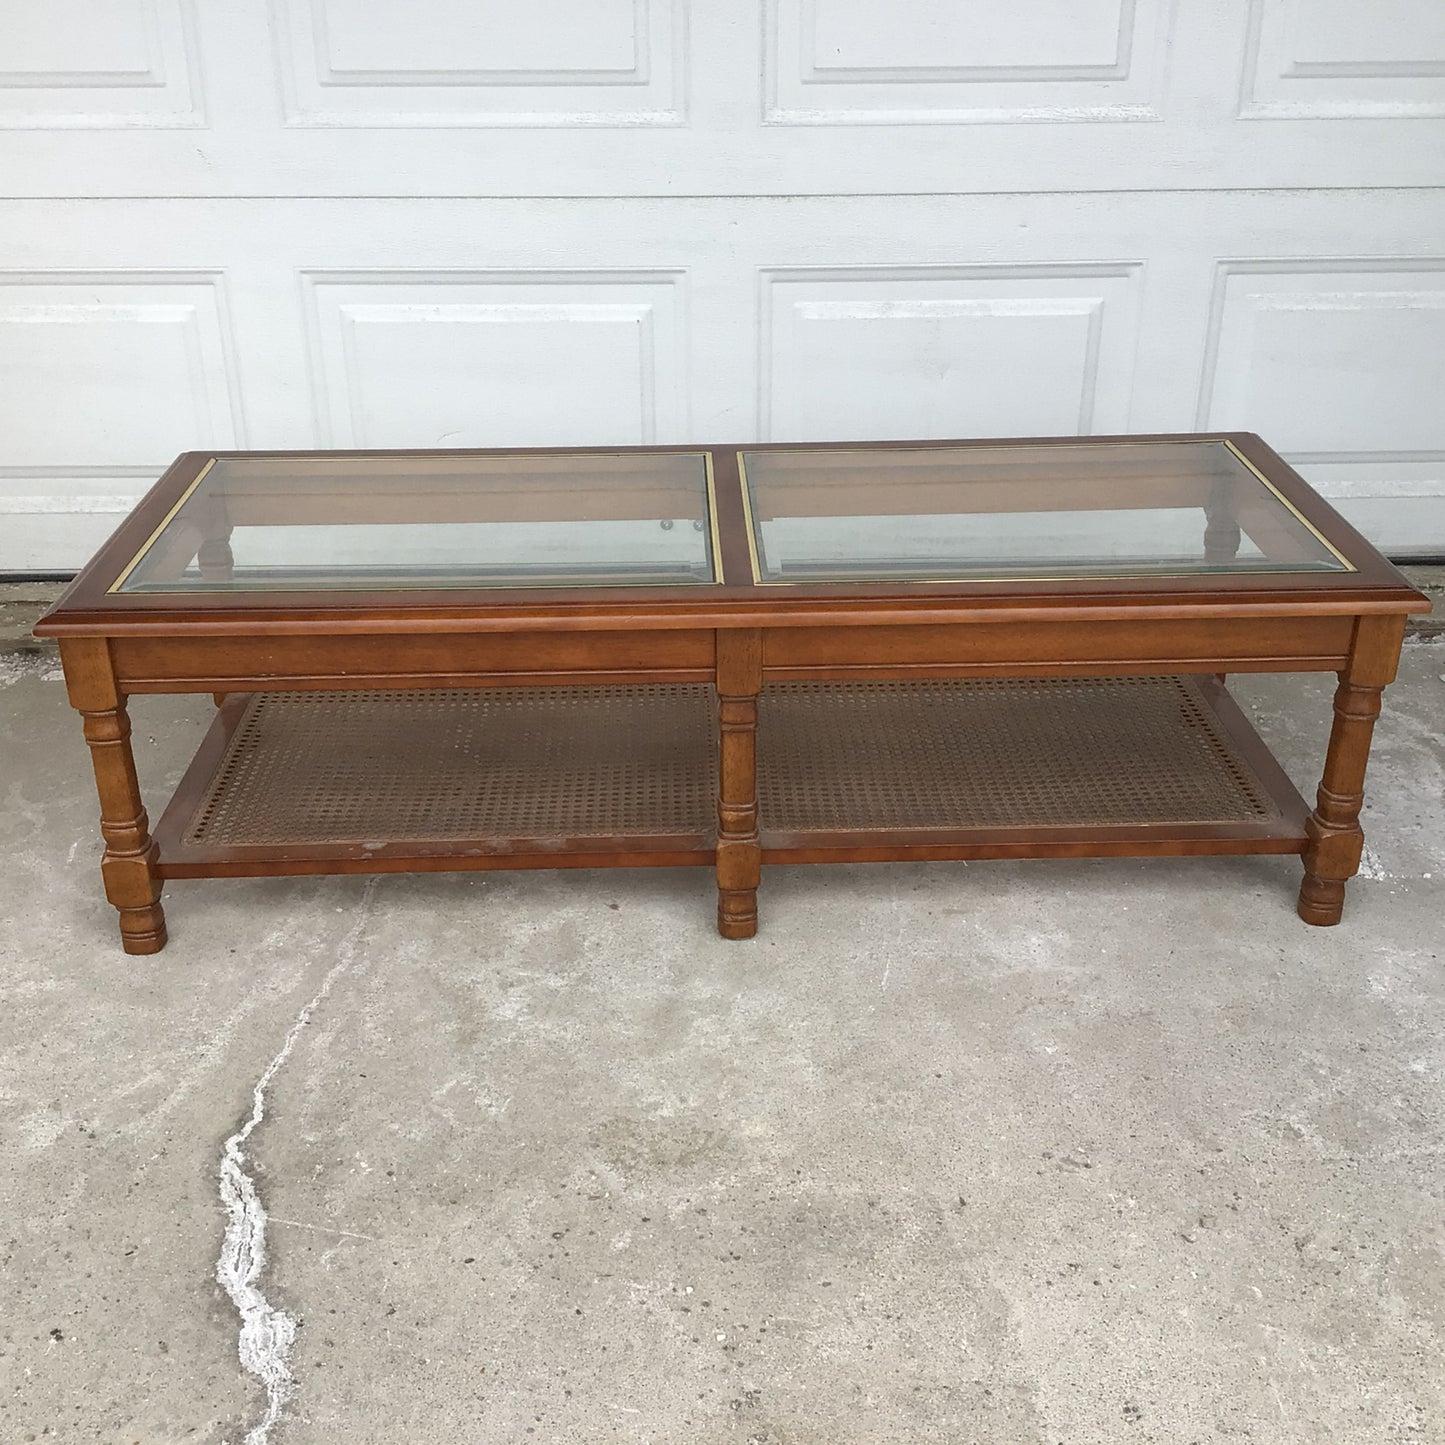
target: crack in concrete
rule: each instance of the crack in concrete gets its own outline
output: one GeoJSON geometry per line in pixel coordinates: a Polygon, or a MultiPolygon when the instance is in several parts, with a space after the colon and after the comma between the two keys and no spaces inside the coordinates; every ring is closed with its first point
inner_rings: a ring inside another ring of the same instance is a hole
{"type": "Polygon", "coordinates": [[[313,998],[304,1006],[252,1091],[252,1109],[243,1126],[224,1143],[219,1175],[220,1197],[227,1216],[227,1226],[215,1275],[241,1316],[237,1355],[243,1368],[263,1382],[268,1402],[263,1419],[246,1433],[244,1445],[267,1445],[271,1430],[278,1423],[295,1386],[289,1358],[297,1327],[297,1320],[269,1302],[257,1283],[266,1263],[265,1242],[267,1216],[254,1181],[248,1172],[244,1147],[265,1117],[266,1092],[292,1051],[300,1035],[353,960],[358,939],[368,920],[369,908],[378,880],[374,877],[367,882],[354,924],[337,947],[337,958],[313,998]]]}

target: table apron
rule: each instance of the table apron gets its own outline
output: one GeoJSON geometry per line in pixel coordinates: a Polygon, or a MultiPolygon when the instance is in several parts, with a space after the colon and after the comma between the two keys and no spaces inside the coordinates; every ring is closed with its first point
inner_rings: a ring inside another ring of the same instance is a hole
{"type": "Polygon", "coordinates": [[[905,626],[766,629],[763,634],[763,668],[769,680],[841,679],[849,675],[904,679],[909,677],[1339,670],[1348,662],[1356,623],[1354,616],[1152,619],[1082,623],[1021,622],[905,626]]]}
{"type": "MultiPolygon", "coordinates": [[[[405,687],[703,682],[715,678],[718,634],[710,629],[639,629],[613,632],[532,632],[422,635],[293,635],[242,637],[111,637],[110,649],[118,685],[125,693],[405,687]]],[[[970,622],[914,625],[782,627],[762,629],[762,666],[770,680],[1114,673],[1339,670],[1348,662],[1356,621],[1353,616],[1327,615],[1312,617],[1146,619],[1090,622],[970,622]]]]}
{"type": "Polygon", "coordinates": [[[557,633],[536,632],[422,635],[295,635],[243,637],[111,637],[110,648],[119,688],[126,693],[160,692],[402,688],[700,682],[714,679],[716,634],[711,630],[671,630],[613,632],[557,633]]]}

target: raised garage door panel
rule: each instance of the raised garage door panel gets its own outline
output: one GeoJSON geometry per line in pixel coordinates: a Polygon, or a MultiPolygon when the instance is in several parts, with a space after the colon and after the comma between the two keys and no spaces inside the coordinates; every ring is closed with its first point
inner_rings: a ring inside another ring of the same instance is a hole
{"type": "Polygon", "coordinates": [[[1101,265],[1082,263],[951,268],[861,267],[850,270],[767,270],[762,275],[763,375],[761,429],[770,440],[861,439],[880,436],[1024,435],[1127,431],[1141,264],[1101,265]]]}
{"type": "Polygon", "coordinates": [[[1445,549],[1445,412],[1436,399],[1445,356],[1445,14],[1437,0],[990,0],[964,7],[942,0],[761,0],[741,6],[662,0],[420,0],[403,8],[358,0],[274,0],[270,7],[197,5],[188,0],[9,0],[0,10],[0,187],[12,197],[0,235],[0,571],[72,571],[175,453],[185,448],[633,443],[1243,428],[1260,431],[1378,542],[1402,555],[1445,549]]]}
{"type": "Polygon", "coordinates": [[[1442,115],[1439,0],[1013,0],[909,0],[759,0],[738,4],[651,0],[549,0],[528,6],[466,0],[273,0],[269,6],[194,5],[188,0],[117,0],[103,7],[72,0],[8,0],[0,15],[0,123],[25,130],[26,144],[0,149],[0,192],[9,195],[689,195],[950,193],[1005,190],[1438,185],[1440,157],[1414,123],[1442,115]],[[1372,127],[1283,124],[1279,122],[1370,118],[1372,127]],[[498,130],[531,131],[526,145],[494,143],[498,130]],[[184,131],[204,127],[205,145],[184,131]]]}
{"type": "MultiPolygon", "coordinates": [[[[8,0],[0,10],[0,127],[26,131],[69,130],[126,132],[138,128],[174,130],[204,125],[198,55],[188,0],[112,0],[102,5],[89,0],[8,0]]],[[[26,148],[9,147],[9,164],[25,166],[26,148]]]]}
{"type": "Polygon", "coordinates": [[[156,477],[166,459],[185,449],[245,446],[246,434],[223,273],[180,270],[161,272],[121,269],[0,272],[0,571],[72,571],[82,564],[156,477]]]}
{"type": "Polygon", "coordinates": [[[685,271],[574,272],[542,270],[482,273],[444,269],[406,272],[306,273],[303,303],[314,335],[316,419],[325,446],[362,448],[394,445],[396,437],[430,438],[433,446],[559,445],[627,445],[686,439],[688,402],[679,313],[685,271]]]}
{"type": "Polygon", "coordinates": [[[420,127],[650,125],[680,123],[684,90],[683,8],[664,0],[540,0],[524,5],[453,0],[411,0],[407,5],[379,5],[370,0],[285,0],[276,9],[285,122],[292,127],[420,127]]]}
{"type": "Polygon", "coordinates": [[[1247,118],[1307,119],[1318,118],[1439,118],[1445,115],[1445,9],[1433,0],[1298,0],[1252,0],[1249,19],[1249,45],[1241,115],[1247,118]]]}
{"type": "Polygon", "coordinates": [[[1440,384],[1445,375],[1445,257],[1410,260],[1379,258],[1223,263],[1218,270],[1199,412],[1200,428],[1248,427],[1263,434],[1364,530],[1404,556],[1445,550],[1445,407],[1440,404],[1440,384]]]}

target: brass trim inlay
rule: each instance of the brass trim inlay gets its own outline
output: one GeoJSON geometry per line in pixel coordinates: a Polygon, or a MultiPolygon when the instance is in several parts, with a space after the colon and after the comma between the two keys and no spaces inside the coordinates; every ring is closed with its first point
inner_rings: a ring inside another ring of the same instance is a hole
{"type": "Polygon", "coordinates": [[[1354,572],[1358,570],[1302,512],[1280,492],[1278,488],[1227,438],[1220,438],[1225,448],[1276,497],[1279,502],[1296,518],[1347,571],[1354,572]]]}
{"type": "MultiPolygon", "coordinates": [[[[744,449],[737,449],[736,457],[754,586],[764,587],[794,587],[883,584],[904,586],[1007,582],[1037,583],[1082,580],[1168,580],[1191,577],[1315,576],[1336,574],[1310,569],[1271,568],[1263,567],[1227,571],[1147,572],[1107,566],[1070,572],[1056,571],[1027,576],[1016,573],[995,575],[978,573],[966,576],[822,578],[791,579],[763,578],[757,530],[754,520],[744,449]]],[[[1228,438],[1205,435],[1147,442],[1077,440],[1063,445],[1090,446],[1154,446],[1220,444],[1324,547],[1346,572],[1353,573],[1359,570],[1228,438]]],[[[1025,445],[932,447],[912,445],[893,448],[827,448],[797,447],[796,452],[809,456],[886,454],[891,450],[916,452],[923,451],[1009,452],[1030,449],[1063,449],[1059,444],[1031,443],[1025,445]]]]}
{"type": "Polygon", "coordinates": [[[736,459],[741,491],[747,543],[754,585],[775,585],[764,581],[762,576],[758,542],[758,531],[755,524],[751,501],[751,490],[747,475],[745,454],[741,450],[736,453],[736,459]]]}
{"type": "MultiPolygon", "coordinates": [[[[563,573],[554,579],[541,580],[533,578],[485,583],[420,580],[401,586],[374,586],[347,588],[315,588],[288,580],[274,585],[243,588],[173,588],[135,595],[234,596],[262,595],[272,592],[304,592],[342,595],[348,591],[398,592],[443,590],[458,591],[540,590],[562,587],[592,589],[725,584],[712,450],[687,450],[662,454],[703,461],[712,578],[692,584],[625,576],[609,581],[580,581],[563,573]]],[[[240,461],[271,458],[278,454],[258,452],[211,457],[106,591],[108,595],[117,594],[219,460],[240,461]]],[[[622,457],[658,455],[651,452],[599,452],[586,455],[622,457]]],[[[543,453],[521,451],[504,453],[513,456],[539,456],[543,453]]],[[[413,456],[434,456],[430,453],[417,453],[413,456]]],[[[320,451],[308,455],[325,456],[320,451]]]]}
{"type": "Polygon", "coordinates": [[[205,465],[166,514],[162,520],[107,590],[108,595],[119,592],[122,586],[216,464],[218,458],[212,457],[205,465]]]}
{"type": "Polygon", "coordinates": [[[701,452],[704,460],[707,505],[712,558],[713,585],[725,585],[720,528],[718,519],[717,500],[714,472],[713,451],[701,452]]]}

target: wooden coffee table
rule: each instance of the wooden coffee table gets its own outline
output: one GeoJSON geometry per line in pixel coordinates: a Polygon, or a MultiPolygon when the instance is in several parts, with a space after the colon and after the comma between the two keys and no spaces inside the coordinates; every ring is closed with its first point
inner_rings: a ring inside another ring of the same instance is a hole
{"type": "Polygon", "coordinates": [[[70,699],[83,716],[100,796],[104,879],[127,953],[155,953],[167,941],[160,889],[171,878],[582,866],[715,865],[720,932],[733,939],[754,934],[762,863],[1059,856],[1302,853],[1299,913],[1308,923],[1335,924],[1361,853],[1360,805],[1372,727],[1397,664],[1406,616],[1429,603],[1256,436],[1232,435],[572,451],[189,453],[179,458],[36,630],[59,639],[70,699]],[[1316,805],[1310,812],[1227,693],[1228,672],[1336,671],[1334,722],[1316,805]],[[152,835],[133,762],[126,700],[135,693],[214,693],[217,719],[152,835]]]}

